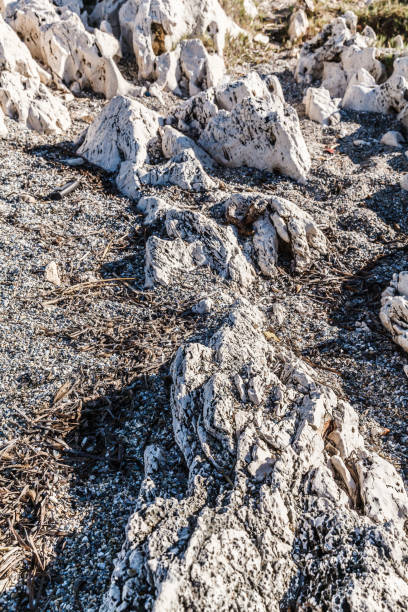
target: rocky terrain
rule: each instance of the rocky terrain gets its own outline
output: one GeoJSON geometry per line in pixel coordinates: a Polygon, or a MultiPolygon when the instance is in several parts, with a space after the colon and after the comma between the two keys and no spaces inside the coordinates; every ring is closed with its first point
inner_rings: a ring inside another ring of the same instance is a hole
{"type": "Polygon", "coordinates": [[[407,480],[408,322],[408,51],[398,30],[386,43],[348,7],[328,7],[326,23],[316,26],[321,5],[285,1],[141,0],[86,2],[80,0],[0,0],[0,175],[1,271],[0,610],[119,612],[138,610],[406,610],[408,598],[407,480]]]}

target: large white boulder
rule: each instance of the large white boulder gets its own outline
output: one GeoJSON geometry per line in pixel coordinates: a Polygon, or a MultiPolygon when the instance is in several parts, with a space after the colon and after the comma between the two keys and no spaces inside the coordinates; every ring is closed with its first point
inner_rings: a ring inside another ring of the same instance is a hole
{"type": "Polygon", "coordinates": [[[175,110],[173,115],[179,129],[192,135],[198,140],[199,145],[219,163],[229,167],[247,166],[270,171],[277,170],[303,183],[310,168],[310,157],[300,129],[297,113],[293,108],[284,102],[281,88],[275,80],[271,81],[271,91],[256,73],[251,73],[244,78],[219,88],[209,90],[189,99],[175,110]]]}
{"type": "Polygon", "coordinates": [[[380,601],[383,610],[397,610],[408,597],[408,587],[404,575],[408,544],[403,524],[408,515],[408,500],[402,479],[394,467],[364,444],[356,411],[319,380],[319,374],[278,343],[265,340],[268,321],[258,309],[241,299],[220,327],[202,342],[191,342],[179,347],[171,367],[171,404],[173,436],[188,469],[188,488],[176,496],[174,480],[168,478],[168,470],[157,464],[160,448],[146,456],[146,474],[134,512],[128,523],[125,543],[115,563],[112,582],[100,612],[118,612],[127,608],[172,612],[190,608],[212,612],[229,609],[232,601],[236,610],[269,611],[282,609],[373,610],[380,601]]]}
{"type": "Polygon", "coordinates": [[[404,351],[408,352],[408,271],[403,271],[397,274],[394,274],[389,287],[383,292],[381,300],[380,320],[386,329],[390,332],[395,343],[399,345],[404,351]]]}
{"type": "Polygon", "coordinates": [[[57,82],[62,80],[65,85],[82,89],[88,87],[109,99],[119,94],[123,95],[136,93],[137,89],[124,79],[115,63],[114,58],[118,51],[118,45],[111,35],[103,31],[96,35],[86,31],[80,17],[66,7],[57,8],[50,0],[18,0],[7,5],[5,13],[6,21],[26,44],[34,58],[38,60],[49,69],[57,82]]]}
{"type": "Polygon", "coordinates": [[[122,162],[128,161],[140,167],[149,162],[148,146],[157,136],[160,125],[159,116],[155,111],[149,109],[139,102],[123,96],[117,96],[106,105],[101,113],[87,129],[82,142],[76,152],[90,162],[110,172],[114,172],[118,170],[122,162]]]}

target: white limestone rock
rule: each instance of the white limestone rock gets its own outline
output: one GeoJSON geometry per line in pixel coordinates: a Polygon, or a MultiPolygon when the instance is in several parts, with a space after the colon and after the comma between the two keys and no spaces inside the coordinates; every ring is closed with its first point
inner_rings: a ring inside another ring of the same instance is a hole
{"type": "Polygon", "coordinates": [[[178,128],[197,139],[200,146],[205,149],[219,164],[230,167],[247,166],[270,171],[276,170],[304,183],[311,163],[309,154],[301,132],[297,112],[284,102],[279,82],[275,79],[270,81],[271,91],[258,75],[252,72],[237,81],[215,89],[210,89],[189,99],[178,107],[173,114],[178,128]]]}
{"type": "MultiPolygon", "coordinates": [[[[213,39],[217,53],[222,56],[225,43],[225,37],[227,33],[235,37],[242,31],[226,14],[217,0],[206,0],[206,2],[192,2],[188,0],[128,0],[121,7],[119,11],[119,19],[122,43],[133,51],[139,68],[139,77],[145,79],[156,79],[157,61],[161,55],[172,50],[183,38],[189,38],[205,34],[213,39]]],[[[107,0],[109,6],[113,5],[111,0],[107,0]]],[[[109,18],[108,14],[103,17],[109,18]]]]}
{"type": "Polygon", "coordinates": [[[5,119],[4,114],[1,108],[0,109],[0,138],[6,138],[8,134],[8,131],[7,127],[5,123],[5,119]]]}
{"type": "Polygon", "coordinates": [[[144,214],[144,225],[149,226],[156,223],[164,218],[167,211],[174,207],[169,204],[163,199],[158,197],[152,196],[141,197],[137,205],[137,209],[144,214]]]}
{"type": "Polygon", "coordinates": [[[390,285],[382,294],[381,302],[380,319],[385,328],[391,333],[393,341],[400,346],[403,350],[408,352],[408,272],[404,271],[393,275],[390,285]]]}
{"type": "Polygon", "coordinates": [[[401,188],[407,191],[408,191],[408,174],[406,174],[401,178],[400,183],[401,188]]]}
{"type": "Polygon", "coordinates": [[[206,173],[198,159],[197,159],[193,150],[187,149],[172,157],[167,163],[151,166],[147,165],[140,167],[137,163],[127,162],[122,162],[116,181],[118,189],[125,195],[133,199],[139,199],[143,186],[158,186],[173,185],[187,191],[203,192],[217,188],[217,183],[206,173]]]}
{"type": "Polygon", "coordinates": [[[311,119],[323,125],[334,125],[340,122],[339,104],[340,100],[332,100],[329,91],[323,87],[315,88],[310,87],[306,91],[303,101],[305,108],[306,115],[311,119]]]}
{"type": "Polygon", "coordinates": [[[113,57],[117,55],[117,44],[114,38],[108,33],[99,32],[96,36],[87,31],[79,16],[66,7],[58,8],[49,0],[18,0],[6,6],[5,17],[7,22],[26,44],[34,58],[38,60],[49,69],[57,83],[62,82],[72,89],[80,90],[88,87],[109,99],[117,95],[137,95],[138,89],[124,79],[114,61],[113,57]]]}
{"type": "Polygon", "coordinates": [[[165,211],[164,220],[167,235],[171,240],[163,240],[151,235],[146,244],[145,271],[145,286],[150,287],[156,283],[170,284],[175,273],[181,271],[190,271],[197,266],[208,266],[217,273],[224,278],[232,280],[243,286],[250,284],[254,279],[254,270],[243,254],[238,243],[236,236],[232,228],[220,226],[213,220],[200,213],[172,207],[165,211]]]}
{"type": "Polygon", "coordinates": [[[140,168],[149,161],[148,149],[150,144],[157,136],[160,125],[159,115],[139,102],[123,96],[117,96],[108,103],[97,118],[87,129],[83,140],[77,150],[77,154],[94,164],[110,172],[117,171],[123,161],[131,162],[140,168]]]}
{"type": "Polygon", "coordinates": [[[303,37],[306,33],[309,26],[308,19],[306,13],[303,9],[299,9],[292,13],[290,18],[288,31],[289,37],[291,41],[295,41],[303,37]]]}
{"type": "Polygon", "coordinates": [[[161,139],[162,151],[164,156],[168,159],[186,150],[192,151],[205,169],[213,169],[216,165],[213,159],[192,139],[180,132],[170,125],[166,125],[159,129],[161,139]]]}
{"type": "Polygon", "coordinates": [[[373,42],[370,31],[366,30],[361,34],[356,33],[356,23],[357,17],[349,10],[347,13],[328,24],[310,41],[306,42],[302,47],[295,73],[296,80],[301,83],[310,84],[315,80],[322,80],[322,86],[328,89],[333,97],[343,97],[348,83],[359,70],[363,69],[370,73],[377,80],[383,78],[385,74],[385,69],[381,62],[376,59],[377,49],[372,46],[373,42]]]}
{"type": "Polygon", "coordinates": [[[278,238],[283,242],[290,245],[294,260],[294,268],[298,271],[303,271],[309,267],[315,255],[319,253],[324,254],[327,248],[324,235],[310,215],[291,202],[283,198],[251,192],[232,194],[224,203],[226,214],[226,219],[237,226],[241,232],[247,233],[253,225],[254,235],[253,240],[256,260],[263,274],[272,278],[276,273],[276,262],[278,250],[278,238]]]}
{"type": "Polygon", "coordinates": [[[161,165],[157,165],[145,170],[136,169],[141,184],[154,186],[169,185],[175,185],[186,191],[203,192],[217,188],[218,184],[206,173],[196,156],[193,150],[187,149],[172,157],[167,163],[161,165]]]}
{"type": "Polygon", "coordinates": [[[408,544],[403,525],[408,510],[408,500],[400,477],[390,464],[366,448],[358,431],[358,417],[352,407],[336,397],[332,389],[319,382],[317,373],[279,344],[267,343],[263,331],[268,324],[260,311],[243,300],[234,305],[227,319],[207,342],[181,345],[171,367],[172,384],[171,399],[173,433],[189,471],[188,490],[177,497],[172,495],[159,469],[154,475],[148,466],[135,511],[129,520],[125,542],[116,561],[110,588],[100,612],[148,609],[171,612],[189,608],[217,612],[233,601],[238,610],[321,609],[371,610],[380,601],[384,610],[395,610],[407,599],[406,564],[408,544]],[[341,452],[326,436],[341,429],[350,437],[343,448],[352,449],[341,461],[332,458],[341,452]],[[264,382],[264,394],[258,406],[244,400],[255,376],[264,382]],[[242,393],[238,395],[236,381],[239,377],[242,393]]]}
{"type": "Polygon", "coordinates": [[[49,84],[51,80],[51,76],[34,60],[27,46],[22,42],[14,31],[4,20],[0,13],[0,72],[4,70],[13,73],[18,73],[24,77],[36,79],[45,84],[49,84]]]}
{"type": "Polygon", "coordinates": [[[24,77],[18,73],[13,73],[3,70],[0,74],[0,106],[6,116],[16,120],[31,129],[44,133],[61,133],[69,129],[71,122],[67,109],[59,99],[51,94],[49,89],[38,79],[24,77]]]}
{"type": "Polygon", "coordinates": [[[299,121],[296,111],[288,105],[284,108],[277,106],[273,106],[267,101],[253,97],[245,99],[230,112],[222,110],[208,122],[199,139],[199,144],[220,164],[229,167],[237,167],[246,166],[269,171],[276,170],[300,182],[305,182],[310,166],[310,157],[300,129],[299,121]]]}

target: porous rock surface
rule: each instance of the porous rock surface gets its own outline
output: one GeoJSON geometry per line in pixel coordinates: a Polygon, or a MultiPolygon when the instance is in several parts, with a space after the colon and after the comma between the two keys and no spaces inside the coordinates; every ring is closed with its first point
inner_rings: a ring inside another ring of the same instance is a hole
{"type": "Polygon", "coordinates": [[[366,27],[361,34],[356,32],[357,16],[349,10],[347,13],[328,24],[314,38],[303,45],[295,72],[297,81],[306,85],[320,79],[323,88],[327,89],[333,98],[342,98],[341,103],[342,107],[358,111],[386,113],[398,113],[403,125],[408,126],[408,57],[403,55],[403,51],[391,50],[393,72],[387,79],[385,65],[381,61],[381,54],[389,57],[390,50],[381,50],[374,46],[376,35],[372,28],[366,27]]]}
{"type": "Polygon", "coordinates": [[[139,203],[139,209],[146,212],[148,224],[161,220],[164,225],[167,236],[170,240],[160,238],[154,235],[149,237],[146,243],[145,266],[145,286],[150,287],[157,283],[166,285],[170,284],[176,272],[186,272],[198,266],[208,266],[223,278],[232,280],[245,287],[254,280],[255,272],[251,264],[243,254],[234,231],[232,227],[222,227],[215,221],[198,212],[172,207],[159,199],[154,198],[154,203],[150,197],[147,202],[139,203]]]}
{"type": "Polygon", "coordinates": [[[238,227],[241,232],[245,234],[253,231],[253,241],[256,259],[259,267],[265,276],[273,277],[276,273],[276,266],[278,254],[278,239],[290,246],[294,261],[294,268],[300,272],[308,268],[316,254],[326,254],[326,241],[325,237],[312,217],[298,206],[290,201],[280,197],[264,195],[256,192],[231,194],[224,203],[226,219],[238,227]]]}
{"type": "Polygon", "coordinates": [[[80,17],[67,6],[56,7],[50,0],[16,0],[15,2],[5,3],[3,14],[8,23],[25,43],[33,56],[49,69],[55,81],[69,86],[76,92],[88,87],[109,99],[119,94],[123,95],[137,93],[137,89],[123,78],[114,60],[119,55],[119,46],[115,38],[109,33],[100,31],[93,34],[87,31],[80,17]]]}
{"type": "Polygon", "coordinates": [[[219,163],[228,167],[247,166],[270,171],[276,170],[304,183],[310,167],[310,157],[302,135],[296,110],[284,102],[282,91],[278,79],[272,80],[271,91],[256,73],[251,73],[247,76],[218,89],[210,89],[187,100],[173,114],[179,129],[195,135],[200,146],[204,149],[219,163]]]}
{"type": "Polygon", "coordinates": [[[233,307],[226,321],[206,342],[181,345],[171,367],[172,386],[171,397],[174,436],[189,469],[188,490],[177,498],[167,494],[165,483],[165,459],[160,448],[149,446],[145,452],[146,474],[134,514],[129,519],[125,543],[116,561],[111,586],[101,608],[103,612],[146,609],[173,611],[184,609],[227,610],[233,601],[236,609],[255,610],[303,609],[402,610],[408,591],[406,579],[407,540],[402,527],[408,512],[408,499],[401,479],[391,464],[366,448],[358,427],[358,416],[351,406],[318,380],[315,371],[282,347],[268,343],[263,332],[267,325],[261,311],[242,300],[233,307]]]}
{"type": "Polygon", "coordinates": [[[68,129],[71,124],[70,116],[62,101],[47,88],[46,84],[50,83],[50,75],[33,59],[28,48],[0,15],[0,107],[5,115],[20,122],[29,128],[46,133],[60,133],[68,129]]]}
{"type": "Polygon", "coordinates": [[[78,148],[77,153],[92,163],[110,172],[117,171],[122,163],[128,161],[139,167],[149,162],[148,148],[151,141],[156,138],[160,124],[158,114],[138,101],[122,96],[117,96],[108,103],[97,118],[87,129],[78,148]]]}
{"type": "Polygon", "coordinates": [[[382,295],[381,302],[380,319],[384,326],[391,334],[393,339],[403,350],[408,352],[408,272],[403,271],[395,275],[394,273],[390,286],[385,289],[382,295]]]}
{"type": "MultiPolygon", "coordinates": [[[[225,43],[225,37],[227,33],[235,36],[242,31],[226,14],[217,0],[207,0],[203,2],[195,0],[128,0],[124,3],[115,3],[115,7],[121,4],[118,15],[122,44],[126,47],[132,49],[136,58],[139,70],[139,77],[150,79],[157,75],[158,57],[170,52],[182,39],[205,34],[213,39],[217,53],[222,56],[225,43]]],[[[105,19],[110,19],[109,10],[96,8],[103,13],[105,19]]],[[[106,0],[102,5],[112,6],[112,0],[106,0]]]]}

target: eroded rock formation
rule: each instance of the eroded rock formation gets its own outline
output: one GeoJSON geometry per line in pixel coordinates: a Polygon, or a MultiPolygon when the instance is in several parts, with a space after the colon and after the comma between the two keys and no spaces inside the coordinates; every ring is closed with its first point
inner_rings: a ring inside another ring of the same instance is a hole
{"type": "Polygon", "coordinates": [[[391,334],[393,339],[403,350],[408,352],[408,272],[404,271],[394,275],[389,287],[382,294],[381,302],[380,319],[384,326],[391,334]]]}
{"type": "Polygon", "coordinates": [[[408,501],[401,479],[391,464],[366,447],[358,427],[358,417],[353,408],[322,383],[311,368],[280,346],[269,343],[265,337],[266,321],[260,311],[243,301],[234,306],[227,320],[207,342],[180,346],[171,368],[173,433],[189,471],[188,490],[178,497],[171,496],[172,485],[166,477],[165,458],[159,447],[149,446],[145,453],[146,473],[136,510],[128,522],[126,541],[116,561],[111,586],[101,610],[107,612],[142,609],[171,612],[186,609],[225,610],[233,601],[238,609],[265,611],[293,608],[370,610],[380,602],[384,610],[397,610],[408,596],[406,577],[407,540],[402,527],[408,512],[408,501]]]}

